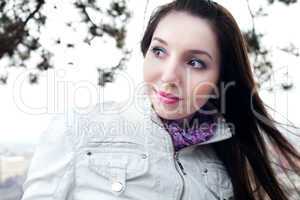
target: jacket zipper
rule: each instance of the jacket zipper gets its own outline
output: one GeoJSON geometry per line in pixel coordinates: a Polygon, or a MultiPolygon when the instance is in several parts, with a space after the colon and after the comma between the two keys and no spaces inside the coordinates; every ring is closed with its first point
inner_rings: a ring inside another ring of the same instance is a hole
{"type": "Polygon", "coordinates": [[[177,162],[180,168],[182,173],[184,174],[182,175],[186,175],[186,171],[185,173],[184,168],[182,164],[179,160],[178,156],[178,152],[176,150],[175,155],[175,159],[177,162]]]}
{"type": "MultiPolygon", "coordinates": [[[[179,200],[181,200],[183,195],[183,191],[185,186],[184,183],[184,179],[182,174],[184,171],[183,172],[183,167],[178,158],[178,153],[176,150],[174,154],[173,154],[174,156],[174,161],[176,162],[174,162],[176,170],[179,174],[181,180],[182,186],[181,188],[180,186],[180,191],[179,200]],[[181,169],[178,169],[178,165],[179,167],[181,169]]],[[[173,152],[174,152],[174,146],[173,148],[173,152]]]]}
{"type": "Polygon", "coordinates": [[[168,135],[167,137],[169,141],[170,144],[173,144],[171,145],[172,147],[172,153],[174,161],[176,171],[178,172],[181,179],[182,187],[180,187],[180,191],[179,200],[181,200],[183,195],[183,191],[185,186],[184,183],[184,178],[182,174],[186,175],[186,171],[185,173],[183,166],[179,160],[178,155],[178,151],[175,150],[175,149],[171,135],[170,136],[168,132],[167,136],[168,135]],[[178,165],[179,167],[181,169],[178,169],[178,165]]]}

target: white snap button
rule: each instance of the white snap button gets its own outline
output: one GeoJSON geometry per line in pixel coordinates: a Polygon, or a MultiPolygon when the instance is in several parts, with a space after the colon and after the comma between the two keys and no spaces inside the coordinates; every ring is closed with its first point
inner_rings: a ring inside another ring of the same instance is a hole
{"type": "Polygon", "coordinates": [[[148,158],[147,157],[147,155],[145,154],[141,154],[141,158],[144,159],[148,158]]]}
{"type": "Polygon", "coordinates": [[[122,183],[118,182],[113,182],[111,187],[112,191],[119,192],[121,191],[123,187],[122,183]]]}

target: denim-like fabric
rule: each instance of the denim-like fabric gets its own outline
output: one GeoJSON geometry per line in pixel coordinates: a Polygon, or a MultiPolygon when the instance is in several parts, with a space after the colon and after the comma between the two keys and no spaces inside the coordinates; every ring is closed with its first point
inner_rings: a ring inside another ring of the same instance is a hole
{"type": "Polygon", "coordinates": [[[24,194],[21,200],[97,200],[101,199],[110,200],[143,200],[147,199],[156,200],[206,200],[229,199],[233,198],[233,190],[230,178],[225,168],[216,155],[210,144],[230,138],[232,134],[228,128],[222,123],[219,124],[213,136],[207,141],[183,148],[175,152],[171,137],[163,126],[162,122],[145,99],[143,109],[136,109],[136,105],[128,105],[124,108],[122,103],[100,103],[85,113],[65,115],[59,115],[52,120],[47,129],[41,136],[31,161],[25,182],[23,186],[24,194]]]}

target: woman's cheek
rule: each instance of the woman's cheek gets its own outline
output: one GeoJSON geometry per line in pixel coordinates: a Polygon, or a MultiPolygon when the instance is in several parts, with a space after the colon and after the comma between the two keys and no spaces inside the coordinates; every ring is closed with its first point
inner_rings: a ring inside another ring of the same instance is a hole
{"type": "Polygon", "coordinates": [[[212,87],[212,86],[206,84],[202,84],[196,87],[195,88],[191,96],[193,97],[193,105],[199,107],[203,106],[212,95],[213,88],[212,87]]]}
{"type": "Polygon", "coordinates": [[[151,67],[151,64],[146,58],[143,64],[143,67],[144,81],[149,82],[151,79],[152,73],[153,75],[153,67],[151,67]]]}
{"type": "Polygon", "coordinates": [[[150,67],[146,67],[145,69],[144,67],[144,81],[148,83],[153,82],[155,79],[155,72],[152,68],[151,70],[150,67]]]}
{"type": "Polygon", "coordinates": [[[143,71],[144,71],[144,81],[148,82],[152,82],[157,80],[158,78],[159,80],[160,72],[159,67],[156,65],[150,62],[146,62],[148,63],[145,63],[143,71]]]}

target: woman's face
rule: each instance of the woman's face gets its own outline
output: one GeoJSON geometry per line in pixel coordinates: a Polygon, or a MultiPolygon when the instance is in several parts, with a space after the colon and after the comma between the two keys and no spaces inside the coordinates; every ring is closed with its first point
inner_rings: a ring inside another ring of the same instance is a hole
{"type": "Polygon", "coordinates": [[[206,20],[196,17],[184,12],[171,12],[162,18],[153,34],[152,39],[144,60],[144,80],[147,85],[147,92],[157,114],[161,117],[167,119],[180,119],[187,118],[202,107],[217,89],[216,84],[218,81],[220,68],[219,59],[219,51],[217,43],[217,38],[210,25],[206,20]]]}

